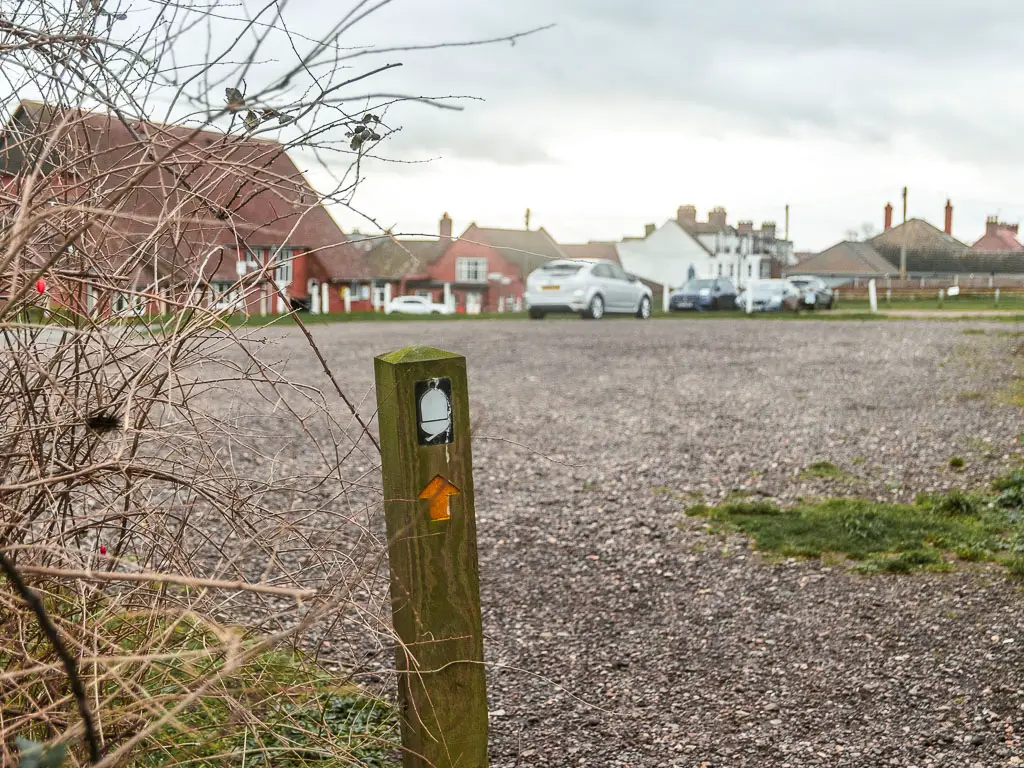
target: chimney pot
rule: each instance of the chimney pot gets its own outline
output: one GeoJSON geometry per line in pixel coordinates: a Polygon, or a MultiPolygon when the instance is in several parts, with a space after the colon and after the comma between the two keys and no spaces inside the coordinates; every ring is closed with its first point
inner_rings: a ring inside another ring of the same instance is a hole
{"type": "Polygon", "coordinates": [[[945,228],[944,230],[947,235],[952,235],[952,228],[953,208],[950,200],[948,198],[945,209],[945,228]]]}
{"type": "Polygon", "coordinates": [[[652,223],[645,224],[645,238],[651,235],[655,232],[657,228],[656,224],[652,223]]]}
{"type": "Polygon", "coordinates": [[[986,220],[986,235],[993,235],[997,233],[999,227],[998,216],[989,216],[986,220]]]}
{"type": "Polygon", "coordinates": [[[447,212],[445,212],[440,221],[439,234],[440,232],[440,239],[444,242],[450,242],[452,239],[452,220],[447,212]]]}
{"type": "Polygon", "coordinates": [[[891,202],[886,204],[885,208],[884,227],[884,231],[889,231],[892,227],[892,221],[893,207],[891,202]]]}
{"type": "Polygon", "coordinates": [[[727,214],[725,208],[719,206],[712,209],[709,214],[708,222],[720,230],[725,229],[727,225],[727,214]]]}
{"type": "Polygon", "coordinates": [[[687,226],[693,226],[696,222],[697,210],[695,206],[691,205],[683,205],[678,208],[677,213],[677,222],[682,225],[687,226]]]}
{"type": "Polygon", "coordinates": [[[754,231],[754,225],[752,220],[742,220],[737,223],[737,230],[739,234],[748,234],[754,231]]]}
{"type": "Polygon", "coordinates": [[[775,239],[777,227],[775,221],[763,221],[761,227],[761,231],[764,237],[769,240],[773,240],[775,239]]]}

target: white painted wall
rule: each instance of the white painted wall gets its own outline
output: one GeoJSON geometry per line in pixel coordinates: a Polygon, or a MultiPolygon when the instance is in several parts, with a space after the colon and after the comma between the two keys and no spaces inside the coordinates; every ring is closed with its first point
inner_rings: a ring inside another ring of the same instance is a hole
{"type": "Polygon", "coordinates": [[[674,289],[683,285],[688,280],[691,266],[696,277],[709,277],[717,273],[717,264],[714,256],[702,247],[700,243],[673,219],[668,221],[643,240],[626,241],[615,246],[623,269],[645,280],[662,284],[674,289]]]}

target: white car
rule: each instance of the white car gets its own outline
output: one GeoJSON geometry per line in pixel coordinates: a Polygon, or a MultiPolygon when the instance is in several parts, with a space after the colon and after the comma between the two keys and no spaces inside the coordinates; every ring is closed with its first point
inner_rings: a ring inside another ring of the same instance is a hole
{"type": "Polygon", "coordinates": [[[626,273],[617,263],[605,260],[554,260],[530,273],[526,281],[525,300],[529,315],[533,319],[543,318],[547,313],[564,312],[580,313],[584,318],[599,319],[607,313],[631,314],[643,319],[650,318],[653,305],[652,290],[634,276],[626,273]]]}
{"type": "Polygon", "coordinates": [[[424,315],[452,314],[451,308],[442,303],[435,303],[429,298],[413,295],[411,296],[402,296],[394,298],[389,305],[389,313],[424,315]]]}

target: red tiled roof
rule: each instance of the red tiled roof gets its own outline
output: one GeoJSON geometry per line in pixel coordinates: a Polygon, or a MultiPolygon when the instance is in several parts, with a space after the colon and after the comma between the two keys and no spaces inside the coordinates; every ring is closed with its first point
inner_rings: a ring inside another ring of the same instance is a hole
{"type": "Polygon", "coordinates": [[[972,251],[984,251],[988,252],[1011,251],[1024,251],[1024,246],[1016,238],[1011,230],[999,228],[993,232],[987,233],[970,247],[972,251]]]}
{"type": "Polygon", "coordinates": [[[44,144],[56,138],[54,153],[43,162],[44,171],[55,168],[64,177],[90,179],[90,195],[101,201],[112,191],[131,184],[134,188],[116,203],[116,212],[99,215],[91,233],[115,262],[137,253],[141,242],[179,263],[221,262],[221,268],[211,268],[219,279],[236,279],[233,258],[221,259],[210,254],[219,247],[231,253],[242,241],[253,247],[285,246],[310,250],[313,262],[310,272],[336,281],[370,277],[363,254],[351,247],[318,195],[279,141],[245,138],[212,130],[129,120],[127,125],[111,114],[54,109],[38,102],[22,101],[7,124],[0,143],[0,169],[16,173],[42,153],[44,144]],[[154,220],[165,222],[173,218],[176,225],[160,227],[154,243],[154,220]],[[163,158],[159,169],[145,170],[155,157],[163,158]]]}

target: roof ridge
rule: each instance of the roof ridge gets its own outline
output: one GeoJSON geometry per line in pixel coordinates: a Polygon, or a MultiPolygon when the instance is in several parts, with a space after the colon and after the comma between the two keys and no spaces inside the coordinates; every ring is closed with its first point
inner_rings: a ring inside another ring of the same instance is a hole
{"type": "MultiPolygon", "coordinates": [[[[222,130],[213,126],[205,128],[179,123],[170,123],[147,118],[143,119],[126,116],[125,123],[141,123],[158,128],[176,129],[196,132],[196,136],[207,134],[213,135],[219,138],[228,137],[234,137],[244,142],[257,142],[285,147],[284,143],[276,139],[266,138],[258,136],[238,136],[222,130]]],[[[19,99],[12,116],[23,106],[30,105],[43,109],[50,109],[56,111],[73,111],[78,113],[84,118],[92,116],[109,118],[121,121],[120,117],[114,112],[95,109],[87,109],[80,107],[68,107],[55,105],[32,99],[19,99]]]]}

